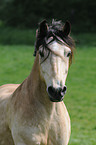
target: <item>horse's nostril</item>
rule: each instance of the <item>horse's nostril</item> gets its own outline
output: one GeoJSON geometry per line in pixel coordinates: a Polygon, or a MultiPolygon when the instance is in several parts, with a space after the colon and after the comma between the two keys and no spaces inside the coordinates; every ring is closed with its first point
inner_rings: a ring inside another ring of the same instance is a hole
{"type": "Polygon", "coordinates": [[[47,89],[48,93],[53,96],[55,93],[55,88],[54,88],[51,86],[50,85],[47,89]]]}
{"type": "Polygon", "coordinates": [[[53,92],[53,87],[51,86],[49,87],[48,88],[48,92],[53,92]]]}
{"type": "Polygon", "coordinates": [[[62,92],[66,92],[67,88],[65,85],[62,90],[62,92]]]}
{"type": "Polygon", "coordinates": [[[65,86],[64,85],[63,90],[61,87],[55,88],[53,86],[49,86],[47,89],[47,91],[49,95],[51,101],[54,102],[58,102],[62,101],[66,92],[67,87],[65,86]]]}

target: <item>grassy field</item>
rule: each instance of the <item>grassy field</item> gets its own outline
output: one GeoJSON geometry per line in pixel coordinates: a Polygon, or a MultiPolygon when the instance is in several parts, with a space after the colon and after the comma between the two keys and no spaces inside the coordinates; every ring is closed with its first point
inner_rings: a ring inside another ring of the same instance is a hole
{"type": "MultiPolygon", "coordinates": [[[[72,128],[71,132],[71,136],[70,140],[69,145],[95,145],[96,143],[96,35],[94,34],[81,34],[74,37],[77,42],[77,44],[75,54],[75,60],[74,60],[72,65],[69,69],[69,73],[67,79],[66,86],[67,84],[67,93],[64,99],[64,101],[67,107],[68,111],[70,115],[72,128]]],[[[31,70],[34,61],[33,52],[34,51],[34,47],[29,45],[2,45],[1,43],[0,48],[0,85],[8,83],[21,83],[29,74],[31,70]]]]}

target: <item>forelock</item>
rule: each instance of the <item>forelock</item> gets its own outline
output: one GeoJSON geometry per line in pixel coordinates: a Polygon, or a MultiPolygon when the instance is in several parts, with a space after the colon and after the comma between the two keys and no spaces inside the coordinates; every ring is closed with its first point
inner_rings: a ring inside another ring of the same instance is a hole
{"type": "Polygon", "coordinates": [[[39,31],[36,37],[35,48],[35,55],[36,53],[39,49],[39,48],[41,45],[45,47],[46,43],[46,39],[47,39],[52,36],[54,35],[59,37],[69,46],[72,51],[73,51],[74,47],[75,47],[74,42],[74,41],[68,34],[67,38],[66,35],[65,37],[63,31],[62,30],[64,25],[61,21],[57,21],[53,19],[52,21],[53,22],[48,25],[48,30],[46,36],[44,36],[44,37],[39,34],[39,31]]]}

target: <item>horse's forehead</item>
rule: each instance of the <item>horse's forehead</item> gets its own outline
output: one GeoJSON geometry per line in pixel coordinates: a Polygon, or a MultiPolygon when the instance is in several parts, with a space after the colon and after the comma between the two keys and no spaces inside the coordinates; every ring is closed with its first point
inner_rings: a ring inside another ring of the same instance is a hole
{"type": "Polygon", "coordinates": [[[50,49],[55,52],[59,53],[63,55],[64,55],[64,50],[65,51],[67,52],[71,50],[70,49],[68,46],[61,44],[56,41],[53,41],[49,46],[50,49]],[[63,53],[63,54],[62,54],[62,53],[63,53]]]}

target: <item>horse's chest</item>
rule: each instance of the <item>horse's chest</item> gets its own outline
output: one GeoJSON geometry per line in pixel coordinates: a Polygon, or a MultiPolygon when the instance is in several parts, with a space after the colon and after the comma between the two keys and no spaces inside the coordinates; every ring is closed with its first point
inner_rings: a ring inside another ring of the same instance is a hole
{"type": "Polygon", "coordinates": [[[63,142],[64,144],[64,137],[65,139],[64,131],[64,127],[61,121],[54,118],[50,125],[48,135],[48,145],[52,145],[56,144],[54,145],[60,145],[58,144],[62,145],[63,142]]]}
{"type": "Polygon", "coordinates": [[[70,135],[70,120],[69,116],[66,109],[66,111],[64,111],[62,107],[61,109],[57,107],[57,108],[54,113],[53,116],[53,117],[50,124],[48,135],[48,144],[46,145],[52,145],[56,144],[54,145],[60,145],[58,144],[63,145],[67,145],[70,135]],[[63,111],[61,111],[62,109],[63,111]]]}

